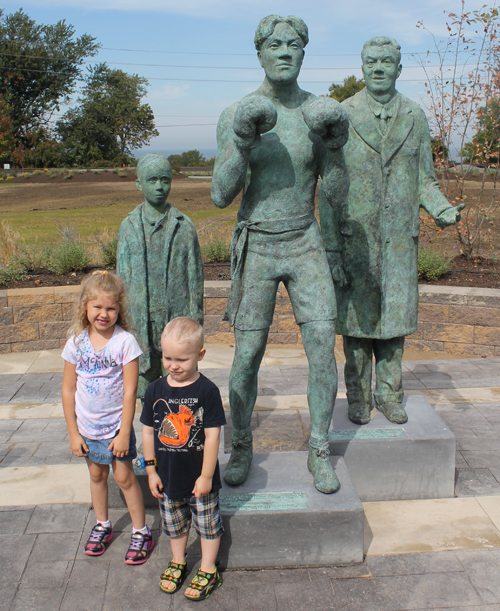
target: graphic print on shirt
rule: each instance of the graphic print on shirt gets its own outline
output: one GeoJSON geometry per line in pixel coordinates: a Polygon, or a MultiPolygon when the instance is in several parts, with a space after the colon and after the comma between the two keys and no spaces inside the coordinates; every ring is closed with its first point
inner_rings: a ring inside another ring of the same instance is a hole
{"type": "Polygon", "coordinates": [[[196,439],[198,431],[201,429],[203,421],[203,409],[202,407],[193,412],[186,404],[186,399],[179,405],[177,413],[173,411],[165,400],[161,398],[155,402],[153,407],[155,415],[158,415],[161,401],[164,405],[160,407],[163,408],[165,414],[158,431],[158,438],[163,445],[170,449],[180,449],[186,446],[191,447],[201,442],[196,439]]]}

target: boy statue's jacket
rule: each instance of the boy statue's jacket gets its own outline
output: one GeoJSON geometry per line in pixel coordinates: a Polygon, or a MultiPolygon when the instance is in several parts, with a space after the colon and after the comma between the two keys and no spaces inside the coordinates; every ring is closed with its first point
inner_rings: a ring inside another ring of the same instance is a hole
{"type": "MultiPolygon", "coordinates": [[[[160,288],[166,293],[166,323],[177,316],[189,316],[203,325],[203,270],[200,249],[195,228],[191,220],[171,205],[164,228],[165,234],[163,253],[158,253],[156,264],[164,266],[165,286],[160,288]]],[[[146,255],[146,243],[142,218],[142,209],[145,204],[140,204],[122,222],[119,230],[117,256],[117,273],[125,282],[129,297],[129,310],[135,333],[144,353],[140,358],[140,374],[145,373],[151,366],[149,342],[149,308],[146,255]]]]}

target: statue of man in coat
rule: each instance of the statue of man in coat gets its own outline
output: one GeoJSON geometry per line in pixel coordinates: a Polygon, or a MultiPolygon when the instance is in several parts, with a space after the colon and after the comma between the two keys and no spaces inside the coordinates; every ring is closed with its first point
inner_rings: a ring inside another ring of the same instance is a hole
{"type": "Polygon", "coordinates": [[[402,71],[400,45],[390,37],[375,37],[365,43],[361,54],[365,88],[342,103],[350,119],[349,139],[344,151],[350,178],[350,190],[345,204],[338,214],[320,198],[321,227],[336,290],[338,312],[337,333],[344,335],[345,369],[349,419],[356,424],[369,423],[372,406],[372,359],[374,354],[376,366],[375,406],[391,422],[403,424],[408,419],[402,404],[402,359],[405,337],[417,330],[418,298],[418,243],[420,231],[419,208],[423,206],[440,228],[458,223],[463,205],[453,207],[441,192],[434,171],[428,123],[424,113],[414,102],[397,92],[394,84],[402,71]]]}
{"type": "Polygon", "coordinates": [[[203,324],[203,269],[200,249],[195,228],[191,220],[167,201],[171,186],[172,173],[169,161],[160,154],[148,153],[138,162],[136,186],[143,192],[145,201],[134,209],[122,222],[119,230],[117,254],[117,272],[126,284],[130,305],[129,309],[136,335],[144,351],[139,360],[139,374],[138,397],[143,399],[147,385],[162,375],[161,335],[165,326],[170,320],[179,316],[188,316],[203,324]]]}

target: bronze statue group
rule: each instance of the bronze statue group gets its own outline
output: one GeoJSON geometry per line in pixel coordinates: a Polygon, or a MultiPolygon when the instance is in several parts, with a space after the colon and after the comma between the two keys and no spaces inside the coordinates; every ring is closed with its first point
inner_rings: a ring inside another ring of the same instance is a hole
{"type": "MultiPolygon", "coordinates": [[[[461,206],[455,208],[442,196],[434,173],[427,120],[419,106],[396,91],[395,84],[401,72],[401,48],[393,38],[377,37],[366,42],[361,53],[365,88],[341,104],[328,97],[317,97],[299,88],[297,81],[308,40],[307,26],[299,17],[270,15],[259,22],[254,41],[265,78],[260,88],[223,111],[217,129],[218,149],[212,183],[212,198],[216,207],[225,208],[243,191],[231,245],[231,290],[224,318],[235,328],[235,356],[230,375],[229,396],[233,431],[231,456],[222,477],[230,486],[244,483],[251,467],[253,448],[250,421],[257,394],[257,378],[273,316],[278,286],[282,282],[288,291],[309,364],[308,399],[312,423],[307,464],[318,492],[333,494],[340,485],[330,460],[328,435],[337,391],[335,333],[343,334],[349,419],[358,425],[368,424],[374,405],[390,422],[402,424],[408,420],[403,404],[402,359],[405,336],[416,331],[418,302],[417,263],[420,206],[443,228],[459,221],[461,206]],[[315,218],[315,193],[319,182],[321,229],[315,218]],[[375,356],[376,386],[372,396],[372,361],[375,356]]],[[[94,273],[83,285],[69,339],[64,350],[63,405],[73,454],[87,459],[96,522],[83,552],[101,556],[114,535],[107,508],[109,464],[127,503],[134,529],[124,562],[132,565],[146,563],[155,543],[145,521],[144,500],[131,463],[137,456],[133,421],[137,396],[142,400],[143,450],[150,491],[159,501],[164,532],[170,537],[172,560],[160,577],[160,588],[169,595],[180,590],[189,572],[184,552],[192,523],[201,540],[202,564],[185,591],[187,599],[202,601],[223,583],[215,562],[223,529],[219,505],[220,476],[218,462],[220,429],[226,422],[219,391],[196,367],[203,356],[203,267],[196,232],[191,220],[167,202],[172,178],[171,166],[162,155],[147,154],[138,162],[136,183],[146,199],[120,225],[116,273],[94,273]]]]}

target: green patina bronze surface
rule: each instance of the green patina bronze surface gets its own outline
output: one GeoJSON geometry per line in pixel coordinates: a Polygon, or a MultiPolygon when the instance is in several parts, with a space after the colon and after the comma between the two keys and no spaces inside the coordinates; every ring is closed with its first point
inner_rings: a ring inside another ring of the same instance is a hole
{"type": "Polygon", "coordinates": [[[280,493],[265,493],[243,494],[220,494],[220,501],[221,511],[228,513],[235,513],[243,511],[249,512],[270,511],[296,511],[310,508],[308,497],[306,493],[282,492],[280,493]]]}
{"type": "Polygon", "coordinates": [[[118,237],[117,272],[127,286],[131,315],[135,331],[144,353],[140,358],[140,375],[138,395],[142,399],[147,385],[162,374],[160,337],[164,327],[169,320],[179,316],[189,316],[203,324],[203,270],[200,250],[195,228],[191,220],[167,202],[171,184],[171,168],[167,159],[157,154],[147,154],[138,162],[136,186],[143,192],[145,199],[121,224],[118,237]]]}
{"type": "Polygon", "coordinates": [[[330,440],[350,440],[381,439],[404,438],[408,437],[403,429],[395,428],[389,429],[369,429],[347,430],[330,431],[330,440]]]}
{"type": "Polygon", "coordinates": [[[257,393],[257,376],[272,321],[277,288],[281,280],[289,293],[310,365],[308,393],[312,429],[308,464],[318,490],[329,493],[338,489],[338,482],[328,457],[328,431],[337,389],[337,379],[334,353],[336,308],[333,283],[319,229],[314,217],[314,197],[318,179],[322,179],[324,197],[329,207],[342,205],[348,189],[348,180],[342,148],[348,138],[348,119],[342,107],[330,98],[318,98],[299,88],[297,81],[308,40],[307,26],[299,17],[271,15],[261,20],[256,32],[255,47],[266,77],[260,88],[223,112],[217,127],[218,150],[212,182],[212,198],[217,207],[224,208],[243,190],[242,200],[231,245],[232,265],[232,287],[225,318],[235,327],[236,352],[230,378],[229,394],[233,425],[233,449],[223,477],[230,484],[238,484],[246,479],[252,456],[252,439],[250,420],[257,393]]]}
{"type": "Polygon", "coordinates": [[[378,408],[393,422],[403,422],[406,416],[402,407],[401,368],[402,346],[405,336],[417,330],[418,296],[417,257],[420,229],[418,208],[423,207],[442,228],[459,221],[462,205],[454,209],[441,192],[434,172],[428,123],[424,113],[416,104],[396,91],[395,84],[401,72],[400,47],[394,39],[379,37],[366,42],[362,50],[363,71],[366,88],[342,103],[350,119],[349,140],[344,150],[350,177],[350,189],[344,205],[333,211],[324,193],[320,195],[321,228],[332,269],[338,280],[336,288],[338,313],[337,332],[349,338],[366,338],[366,342],[344,339],[347,352],[351,354],[346,365],[346,382],[351,420],[362,424],[369,421],[369,406],[371,402],[371,368],[372,352],[388,373],[391,380],[384,379],[383,371],[377,377],[376,399],[378,408]],[[390,340],[394,345],[388,348],[383,345],[390,340]],[[364,389],[369,386],[368,396],[364,389]]]}

